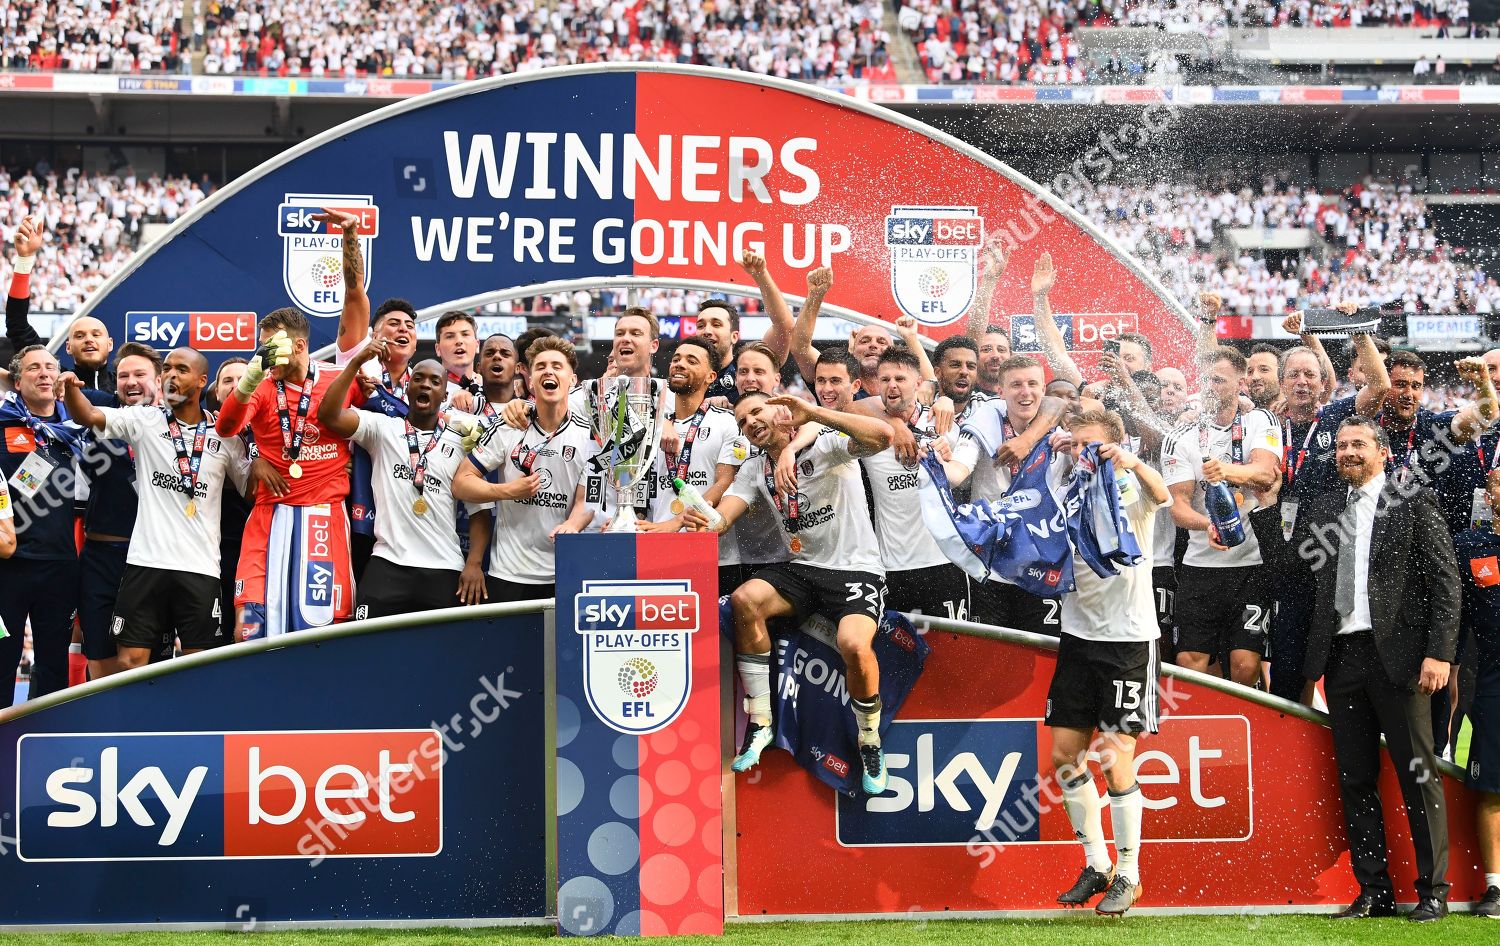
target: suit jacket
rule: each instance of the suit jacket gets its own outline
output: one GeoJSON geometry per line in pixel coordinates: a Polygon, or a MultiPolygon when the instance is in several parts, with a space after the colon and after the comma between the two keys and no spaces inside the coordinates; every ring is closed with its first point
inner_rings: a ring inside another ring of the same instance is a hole
{"type": "MultiPolygon", "coordinates": [[[[1368,587],[1370,614],[1376,647],[1388,678],[1398,687],[1414,689],[1424,657],[1451,663],[1455,659],[1461,607],[1461,586],[1453,544],[1434,492],[1424,487],[1406,498],[1390,477],[1379,498],[1371,536],[1368,587]]],[[[1311,680],[1323,677],[1333,640],[1343,617],[1334,609],[1339,554],[1351,554],[1354,545],[1341,543],[1338,521],[1347,503],[1348,488],[1343,485],[1315,496],[1300,513],[1283,561],[1293,580],[1306,583],[1314,588],[1314,606],[1304,618],[1308,644],[1303,674],[1311,680]]]]}

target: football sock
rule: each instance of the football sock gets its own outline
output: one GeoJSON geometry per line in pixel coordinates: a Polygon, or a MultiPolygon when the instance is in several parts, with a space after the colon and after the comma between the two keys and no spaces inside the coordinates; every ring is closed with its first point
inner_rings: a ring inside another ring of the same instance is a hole
{"type": "Polygon", "coordinates": [[[1064,806],[1077,839],[1083,846],[1088,866],[1102,873],[1107,873],[1112,865],[1103,835],[1100,799],[1091,774],[1086,770],[1073,778],[1062,782],[1064,806]]]}
{"type": "Polygon", "coordinates": [[[753,721],[763,726],[769,726],[771,722],[770,683],[770,654],[736,654],[736,666],[747,697],[747,713],[753,721]]]}
{"type": "Polygon", "coordinates": [[[851,696],[851,705],[858,724],[858,740],[860,745],[880,745],[879,729],[881,710],[881,701],[878,693],[866,700],[851,696]]]}
{"type": "Polygon", "coordinates": [[[1117,853],[1117,874],[1129,878],[1135,885],[1140,883],[1138,867],[1143,811],[1143,797],[1137,783],[1123,793],[1110,792],[1110,805],[1113,831],[1117,853]]]}

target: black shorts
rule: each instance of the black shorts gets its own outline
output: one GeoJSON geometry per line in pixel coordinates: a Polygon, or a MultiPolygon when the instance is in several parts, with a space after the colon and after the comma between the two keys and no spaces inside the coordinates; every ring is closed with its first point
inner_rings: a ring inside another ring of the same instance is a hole
{"type": "Polygon", "coordinates": [[[1471,705],[1468,710],[1472,726],[1469,758],[1467,769],[1467,781],[1470,788],[1476,791],[1500,794],[1500,666],[1480,668],[1471,705]]]}
{"type": "Polygon", "coordinates": [[[1173,616],[1177,584],[1176,569],[1170,565],[1158,565],[1153,568],[1153,590],[1159,628],[1162,636],[1159,642],[1163,658],[1170,661],[1176,650],[1176,629],[1173,616]]]}
{"type": "Polygon", "coordinates": [[[399,566],[380,556],[371,556],[366,565],[364,575],[357,585],[358,591],[354,619],[359,620],[460,606],[457,595],[460,571],[399,566]]]}
{"type": "Polygon", "coordinates": [[[1064,633],[1060,638],[1055,672],[1048,692],[1045,721],[1048,726],[1090,731],[1131,733],[1157,732],[1159,705],[1157,687],[1159,665],[1156,641],[1098,641],[1088,640],[1064,633]]]}
{"type": "Polygon", "coordinates": [[[845,616],[858,615],[867,617],[878,624],[884,608],[885,580],[874,573],[826,569],[792,562],[769,565],[757,571],[754,577],[769,584],[792,606],[795,620],[799,625],[815,613],[825,616],[836,624],[845,616]]]}
{"type": "Polygon", "coordinates": [[[1211,660],[1226,658],[1231,651],[1244,650],[1264,655],[1274,599],[1270,584],[1270,570],[1261,565],[1209,568],[1183,565],[1178,574],[1178,591],[1174,604],[1174,621],[1177,631],[1177,649],[1179,653],[1189,652],[1207,654],[1211,660]]]}
{"type": "Polygon", "coordinates": [[[969,584],[967,575],[954,564],[943,564],[924,568],[886,572],[886,607],[892,610],[929,615],[935,617],[959,620],[969,620],[969,584]]]}
{"type": "Polygon", "coordinates": [[[487,574],[485,580],[488,597],[486,603],[491,604],[545,599],[555,597],[555,583],[537,584],[520,583],[499,579],[487,574]]]}
{"type": "Polygon", "coordinates": [[[1061,634],[1061,599],[1040,597],[1012,584],[996,581],[974,583],[971,588],[972,609],[978,621],[982,623],[1056,637],[1061,634]]]}
{"type": "Polygon", "coordinates": [[[742,565],[737,564],[732,565],[718,565],[718,592],[721,597],[732,594],[744,581],[742,565]]]}
{"type": "Polygon", "coordinates": [[[78,619],[83,638],[83,653],[88,660],[104,660],[116,656],[116,645],[111,629],[117,598],[125,571],[129,542],[87,540],[79,556],[78,619]]]}
{"type": "Polygon", "coordinates": [[[229,643],[230,635],[225,633],[218,577],[187,572],[127,565],[121,583],[110,632],[117,646],[157,650],[170,646],[174,637],[180,640],[184,650],[203,650],[229,643]]]}

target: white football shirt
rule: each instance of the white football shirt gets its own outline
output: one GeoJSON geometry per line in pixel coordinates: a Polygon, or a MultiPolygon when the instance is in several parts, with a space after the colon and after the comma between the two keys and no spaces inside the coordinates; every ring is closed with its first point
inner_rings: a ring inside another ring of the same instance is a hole
{"type": "MultiPolygon", "coordinates": [[[[220,437],[215,430],[212,416],[205,415],[207,426],[194,497],[195,516],[185,515],[189,500],[178,470],[178,458],[162,408],[142,405],[122,408],[99,408],[106,420],[102,438],[126,441],[135,451],[138,510],[127,556],[128,565],[221,577],[221,502],[226,480],[243,493],[247,486],[249,462],[244,442],[238,436],[220,437]]],[[[196,427],[180,425],[185,448],[192,455],[196,427]]]]}
{"type": "MultiPolygon", "coordinates": [[[[919,496],[917,464],[906,466],[897,457],[893,447],[861,459],[873,495],[876,532],[882,561],[887,571],[902,571],[948,564],[948,560],[925,525],[919,496]]],[[[930,409],[920,406],[911,423],[920,444],[935,438],[930,409]]]]}
{"type": "Polygon", "coordinates": [[[1121,500],[1130,499],[1124,511],[1143,554],[1141,561],[1134,566],[1118,566],[1120,574],[1105,578],[1097,576],[1082,557],[1074,555],[1075,592],[1062,596],[1061,625],[1063,632],[1086,640],[1126,642],[1156,640],[1160,635],[1154,598],[1152,550],[1156,516],[1160,507],[1130,472],[1121,470],[1115,479],[1122,483],[1121,500]]]}
{"type": "MultiPolygon", "coordinates": [[[[1163,448],[1162,469],[1164,481],[1169,487],[1176,483],[1190,482],[1194,484],[1192,508],[1200,513],[1205,513],[1203,481],[1203,454],[1199,424],[1180,426],[1169,435],[1163,448]]],[[[1250,490],[1241,490],[1245,498],[1240,511],[1246,541],[1227,551],[1216,551],[1209,546],[1207,530],[1191,530],[1182,564],[1197,567],[1235,567],[1263,564],[1258,542],[1248,520],[1248,513],[1260,507],[1250,490]]],[[[1257,409],[1236,418],[1242,422],[1241,459],[1237,462],[1249,462],[1253,450],[1269,451],[1280,462],[1282,446],[1281,428],[1266,410],[1257,409]]],[[[1234,423],[1221,427],[1206,421],[1202,423],[1208,438],[1208,453],[1223,462],[1233,462],[1234,423]]]]}
{"type": "MultiPolygon", "coordinates": [[[[793,551],[789,560],[820,568],[885,575],[874,532],[867,510],[865,492],[857,459],[850,453],[851,439],[841,432],[828,429],[798,455],[798,511],[800,551],[793,551]]],[[[765,471],[769,456],[758,453],[743,463],[729,492],[753,507],[761,503],[776,511],[784,547],[790,548],[791,532],[787,523],[791,505],[786,499],[778,509],[775,496],[767,491],[765,471]]]]}
{"type": "Polygon", "coordinates": [[[506,581],[530,584],[546,584],[555,581],[555,547],[551,532],[566,519],[586,465],[596,447],[587,427],[571,416],[552,434],[544,433],[534,422],[519,431],[502,424],[492,428],[470,454],[470,459],[485,475],[499,470],[499,482],[508,484],[524,477],[511,456],[519,444],[523,458],[528,451],[537,451],[532,470],[541,476],[538,494],[528,499],[499,501],[493,505],[494,523],[488,574],[506,581]]]}
{"type": "MultiPolygon", "coordinates": [[[[415,429],[419,457],[426,456],[423,494],[428,510],[419,516],[412,507],[417,499],[405,420],[367,411],[358,411],[359,425],[351,440],[368,451],[372,462],[372,488],[377,510],[373,554],[395,564],[427,569],[461,571],[465,564],[456,533],[457,505],[451,491],[451,481],[464,458],[461,436],[448,425],[437,445],[429,451],[433,431],[415,429]]],[[[460,412],[451,412],[449,420],[473,418],[460,412]]]]}

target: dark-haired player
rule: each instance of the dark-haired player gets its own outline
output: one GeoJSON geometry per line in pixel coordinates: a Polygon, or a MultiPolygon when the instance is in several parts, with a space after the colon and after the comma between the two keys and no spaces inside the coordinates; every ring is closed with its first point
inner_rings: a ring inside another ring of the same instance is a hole
{"type": "MultiPolygon", "coordinates": [[[[722,299],[708,299],[699,304],[697,315],[697,337],[709,343],[721,368],[705,394],[710,401],[724,400],[715,406],[733,405],[738,397],[736,382],[736,349],[740,340],[740,313],[731,303],[722,299]]],[[[789,307],[768,270],[765,257],[746,249],[741,259],[741,266],[757,285],[771,325],[761,341],[781,362],[786,357],[793,329],[793,320],[789,307]]]]}

